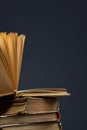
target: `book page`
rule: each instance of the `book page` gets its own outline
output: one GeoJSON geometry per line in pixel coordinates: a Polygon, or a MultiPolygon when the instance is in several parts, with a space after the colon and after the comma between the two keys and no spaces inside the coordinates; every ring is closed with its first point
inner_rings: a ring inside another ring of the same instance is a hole
{"type": "Polygon", "coordinates": [[[0,96],[4,95],[8,95],[8,93],[14,93],[14,91],[17,91],[18,87],[19,80],[21,68],[23,53],[24,43],[25,39],[25,35],[21,34],[23,35],[18,35],[18,33],[7,33],[9,34],[5,33],[7,32],[3,33],[4,32],[0,33],[0,96]]]}

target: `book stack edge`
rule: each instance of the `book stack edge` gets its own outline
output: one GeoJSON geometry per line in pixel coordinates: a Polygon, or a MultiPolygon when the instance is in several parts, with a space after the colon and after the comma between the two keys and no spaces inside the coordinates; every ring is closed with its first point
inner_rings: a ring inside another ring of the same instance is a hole
{"type": "Polygon", "coordinates": [[[71,95],[65,90],[67,89],[62,89],[62,90],[58,88],[52,89],[53,88],[43,89],[38,88],[36,89],[25,90],[17,92],[17,93],[15,96],[11,95],[3,97],[0,98],[0,129],[3,130],[23,130],[54,130],[52,129],[58,130],[62,130],[62,128],[60,116],[60,112],[59,97],[61,96],[67,96],[71,95]],[[65,94],[66,92],[66,95],[65,94]]]}

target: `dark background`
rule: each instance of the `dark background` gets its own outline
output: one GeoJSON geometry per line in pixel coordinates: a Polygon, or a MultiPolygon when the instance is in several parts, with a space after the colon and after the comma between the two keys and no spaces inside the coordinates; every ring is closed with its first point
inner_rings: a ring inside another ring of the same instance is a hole
{"type": "Polygon", "coordinates": [[[87,95],[87,12],[86,1],[78,1],[68,0],[70,1],[62,0],[61,1],[55,0],[34,0],[16,1],[0,1],[0,31],[13,32],[24,33],[26,36],[26,40],[24,52],[22,68],[20,80],[19,89],[24,89],[40,87],[60,87],[67,88],[71,95],[70,97],[65,97],[60,99],[61,107],[61,113],[63,126],[63,130],[78,130],[87,129],[87,124],[86,126],[87,118],[87,105],[86,101],[87,95]]]}

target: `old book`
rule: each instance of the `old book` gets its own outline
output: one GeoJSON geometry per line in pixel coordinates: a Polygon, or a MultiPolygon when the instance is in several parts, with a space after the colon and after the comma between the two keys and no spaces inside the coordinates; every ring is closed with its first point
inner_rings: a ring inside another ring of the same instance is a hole
{"type": "Polygon", "coordinates": [[[58,113],[59,112],[54,112],[50,113],[51,112],[47,113],[41,113],[37,114],[39,113],[35,114],[19,114],[11,115],[5,116],[7,115],[3,116],[0,116],[0,126],[5,125],[7,125],[10,124],[8,125],[13,124],[26,124],[31,123],[46,122],[50,122],[55,121],[60,122],[60,118],[59,120],[57,115],[58,113]]]}
{"type": "Polygon", "coordinates": [[[67,92],[67,89],[63,88],[37,88],[35,89],[31,89],[19,91],[16,93],[16,96],[27,96],[40,97],[55,97],[68,96],[71,94],[67,92]]]}
{"type": "Polygon", "coordinates": [[[55,97],[64,96],[68,96],[69,94],[66,89],[58,88],[42,88],[26,90],[18,91],[18,87],[20,74],[22,61],[24,46],[25,39],[25,35],[21,34],[22,35],[18,35],[18,33],[14,33],[12,32],[7,34],[6,32],[1,32],[0,35],[0,97],[12,94],[18,96],[34,96],[39,97],[37,96],[42,97],[55,97]]]}
{"type": "Polygon", "coordinates": [[[48,123],[44,122],[43,123],[39,123],[29,124],[18,124],[6,125],[0,126],[0,130],[60,130],[60,128],[58,124],[58,122],[46,122],[48,123]]]}
{"type": "Polygon", "coordinates": [[[18,33],[9,33],[7,34],[6,32],[2,32],[1,34],[0,32],[0,96],[2,96],[12,94],[16,92],[18,88],[20,73],[22,60],[23,52],[24,47],[25,35],[21,34],[22,35],[18,35],[18,33]]]}
{"type": "Polygon", "coordinates": [[[55,112],[59,110],[59,100],[58,102],[57,98],[44,98],[28,97],[18,97],[14,98],[11,96],[5,96],[7,97],[0,98],[0,115],[10,115],[18,113],[26,113],[30,114],[43,113],[55,112]]]}

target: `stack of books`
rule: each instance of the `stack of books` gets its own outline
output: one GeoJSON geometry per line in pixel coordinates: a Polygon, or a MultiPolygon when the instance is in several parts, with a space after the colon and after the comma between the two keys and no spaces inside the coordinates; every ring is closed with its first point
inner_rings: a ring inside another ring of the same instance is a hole
{"type": "Polygon", "coordinates": [[[20,35],[17,33],[10,32],[12,33],[1,32],[0,35],[0,130],[46,130],[62,130],[61,125],[59,109],[59,104],[58,97],[71,95],[66,91],[68,90],[61,88],[41,88],[26,90],[18,91],[18,87],[21,69],[22,60],[24,47],[25,37],[26,36],[22,34],[20,35]]]}
{"type": "Polygon", "coordinates": [[[62,96],[67,96],[70,94],[68,93],[67,93],[66,89],[58,88],[39,88],[35,89],[32,89],[28,90],[18,91],[16,95],[12,95],[6,96],[0,98],[0,129],[3,130],[39,130],[53,130],[53,129],[57,130],[61,130],[62,128],[60,117],[60,112],[59,97],[62,96]]]}

